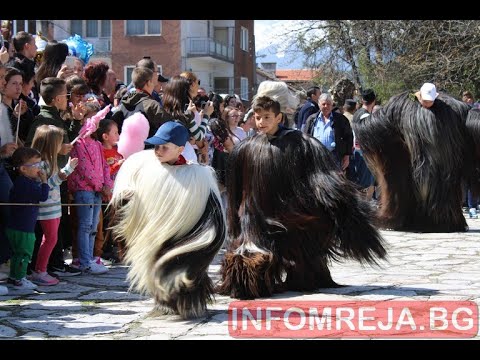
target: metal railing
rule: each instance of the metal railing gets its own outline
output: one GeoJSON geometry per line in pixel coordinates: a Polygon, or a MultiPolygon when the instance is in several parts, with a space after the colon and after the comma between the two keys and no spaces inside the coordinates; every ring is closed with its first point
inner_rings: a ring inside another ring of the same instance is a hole
{"type": "Polygon", "coordinates": [[[222,43],[218,42],[211,38],[201,37],[196,37],[194,38],[187,38],[187,47],[186,52],[188,57],[208,56],[223,60],[229,61],[233,61],[234,57],[234,50],[233,46],[228,46],[222,43]]]}

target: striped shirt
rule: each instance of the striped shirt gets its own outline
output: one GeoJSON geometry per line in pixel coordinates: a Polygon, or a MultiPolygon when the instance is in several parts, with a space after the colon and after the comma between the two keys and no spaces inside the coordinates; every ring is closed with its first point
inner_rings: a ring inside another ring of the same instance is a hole
{"type": "Polygon", "coordinates": [[[194,138],[197,142],[204,139],[208,121],[208,119],[206,118],[201,119],[199,113],[200,112],[195,112],[195,115],[188,125],[188,129],[190,133],[190,136],[194,138]]]}
{"type": "MultiPolygon", "coordinates": [[[[59,177],[58,172],[50,176],[47,182],[49,188],[48,199],[44,202],[40,202],[39,212],[38,215],[37,220],[46,220],[60,218],[62,214],[61,211],[61,207],[60,184],[64,181],[59,177]]],[[[68,163],[61,171],[68,176],[72,173],[74,169],[72,169],[68,163]]],[[[51,173],[50,167],[45,160],[42,169],[47,175],[51,173]]]]}

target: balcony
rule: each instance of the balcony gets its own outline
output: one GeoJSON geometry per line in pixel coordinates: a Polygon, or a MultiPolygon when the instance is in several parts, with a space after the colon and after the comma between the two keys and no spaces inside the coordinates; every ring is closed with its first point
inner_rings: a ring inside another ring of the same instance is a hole
{"type": "Polygon", "coordinates": [[[217,42],[214,39],[210,38],[194,37],[196,38],[187,38],[186,47],[186,51],[187,57],[209,57],[224,61],[233,62],[234,58],[234,47],[225,45],[223,43],[217,42]]]}

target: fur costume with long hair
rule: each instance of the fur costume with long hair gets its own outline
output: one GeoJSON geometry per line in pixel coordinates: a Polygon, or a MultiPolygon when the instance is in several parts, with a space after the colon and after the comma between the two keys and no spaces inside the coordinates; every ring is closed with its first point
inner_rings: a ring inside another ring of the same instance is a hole
{"type": "Polygon", "coordinates": [[[355,133],[361,144],[364,156],[381,189],[379,213],[380,226],[396,230],[428,232],[444,232],[467,231],[467,225],[461,209],[462,199],[462,182],[468,180],[472,169],[473,149],[470,136],[465,125],[469,106],[445,94],[440,94],[431,108],[427,109],[422,107],[413,94],[405,92],[390,99],[383,109],[353,123],[355,133]]]}
{"type": "Polygon", "coordinates": [[[338,286],[332,279],[328,266],[329,261],[347,257],[372,263],[386,255],[381,236],[371,223],[373,211],[354,186],[340,172],[330,152],[316,139],[293,129],[279,137],[260,135],[247,139],[236,145],[230,156],[230,166],[227,178],[228,198],[227,218],[228,222],[229,244],[221,269],[222,281],[217,290],[222,294],[235,298],[246,299],[269,296],[276,292],[289,290],[298,291],[309,291],[324,287],[338,286]]]}
{"type": "Polygon", "coordinates": [[[467,182],[471,191],[473,196],[476,197],[480,196],[480,108],[471,108],[468,113],[466,123],[467,129],[471,139],[472,144],[470,150],[473,154],[473,171],[469,172],[467,182]]]}
{"type": "Polygon", "coordinates": [[[132,155],[124,162],[117,175],[112,198],[109,206],[113,209],[112,233],[115,238],[125,242],[125,263],[130,266],[128,277],[131,283],[131,287],[154,297],[156,309],[163,313],[175,313],[184,318],[200,317],[205,314],[207,302],[211,300],[213,293],[213,284],[207,273],[208,267],[222,245],[226,235],[226,230],[216,178],[212,168],[196,164],[179,165],[175,166],[160,163],[152,150],[145,150],[132,155]]]}

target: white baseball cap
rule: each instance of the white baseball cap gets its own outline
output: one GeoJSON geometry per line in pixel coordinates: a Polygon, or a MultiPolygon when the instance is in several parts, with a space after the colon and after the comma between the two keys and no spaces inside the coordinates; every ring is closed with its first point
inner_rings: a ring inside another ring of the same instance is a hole
{"type": "Polygon", "coordinates": [[[435,85],[431,83],[424,83],[420,90],[420,93],[422,100],[430,101],[434,101],[437,97],[439,94],[437,93],[435,85]]]}

